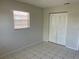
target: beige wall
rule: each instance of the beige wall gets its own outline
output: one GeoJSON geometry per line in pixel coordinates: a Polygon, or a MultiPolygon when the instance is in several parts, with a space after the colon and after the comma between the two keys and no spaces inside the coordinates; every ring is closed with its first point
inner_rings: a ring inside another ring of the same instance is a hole
{"type": "Polygon", "coordinates": [[[43,30],[44,32],[43,33],[43,37],[44,41],[48,41],[49,37],[48,38],[49,32],[49,14],[47,13],[58,12],[67,11],[68,13],[68,18],[67,31],[66,44],[67,47],[77,50],[78,48],[78,42],[79,38],[78,40],[79,32],[79,6],[77,3],[76,5],[72,5],[60,6],[56,7],[46,8],[44,10],[44,21],[43,28],[44,26],[43,30]]]}
{"type": "Polygon", "coordinates": [[[42,13],[43,10],[40,8],[27,4],[19,2],[17,2],[14,0],[0,0],[0,56],[6,54],[6,53],[14,51],[18,49],[19,48],[23,48],[37,43],[42,42],[42,35],[43,37],[42,32],[43,26],[42,28],[43,24],[43,17],[42,19],[43,15],[43,11],[42,13]],[[31,18],[30,23],[31,21],[31,27],[27,29],[14,30],[14,28],[13,24],[14,26],[13,21],[13,16],[12,11],[15,10],[24,11],[28,12],[26,11],[30,12],[31,18]]]}

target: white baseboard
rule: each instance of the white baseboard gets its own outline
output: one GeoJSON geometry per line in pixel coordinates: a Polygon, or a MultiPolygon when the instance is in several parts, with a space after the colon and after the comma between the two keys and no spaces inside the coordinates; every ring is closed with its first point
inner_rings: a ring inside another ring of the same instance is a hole
{"type": "Polygon", "coordinates": [[[27,48],[34,45],[41,43],[43,41],[38,41],[40,42],[35,42],[28,45],[22,47],[14,50],[6,53],[2,55],[0,55],[0,57],[5,57],[7,55],[20,51],[25,48],[27,48]]]}
{"type": "Polygon", "coordinates": [[[73,48],[68,46],[64,46],[66,47],[76,51],[78,51],[78,48],[73,48]]]}

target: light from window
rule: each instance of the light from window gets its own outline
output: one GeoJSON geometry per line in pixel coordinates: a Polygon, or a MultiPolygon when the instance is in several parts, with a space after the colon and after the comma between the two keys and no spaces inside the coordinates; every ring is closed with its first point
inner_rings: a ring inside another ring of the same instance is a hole
{"type": "Polygon", "coordinates": [[[25,12],[19,11],[14,10],[13,12],[14,20],[14,29],[15,29],[28,28],[30,27],[30,13],[29,12],[25,12]]]}

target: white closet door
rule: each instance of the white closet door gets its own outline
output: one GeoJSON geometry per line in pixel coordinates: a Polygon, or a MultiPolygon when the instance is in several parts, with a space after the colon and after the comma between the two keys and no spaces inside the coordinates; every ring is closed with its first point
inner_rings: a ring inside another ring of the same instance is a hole
{"type": "Polygon", "coordinates": [[[58,44],[65,45],[65,40],[66,42],[65,38],[66,40],[66,33],[67,19],[67,13],[61,13],[57,14],[51,14],[50,17],[50,24],[49,37],[49,41],[53,42],[58,44]]]}
{"type": "Polygon", "coordinates": [[[57,18],[57,29],[56,27],[57,31],[56,35],[57,39],[56,37],[57,40],[57,43],[63,45],[65,45],[66,41],[66,35],[67,23],[67,13],[62,13],[60,14],[56,14],[57,18]]]}
{"type": "Polygon", "coordinates": [[[49,41],[52,42],[56,43],[56,15],[55,17],[52,13],[50,16],[50,20],[49,31],[49,41]]]}

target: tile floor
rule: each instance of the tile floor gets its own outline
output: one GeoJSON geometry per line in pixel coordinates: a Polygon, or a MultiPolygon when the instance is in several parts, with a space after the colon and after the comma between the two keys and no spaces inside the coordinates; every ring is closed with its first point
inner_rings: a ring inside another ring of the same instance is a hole
{"type": "Polygon", "coordinates": [[[1,59],[79,59],[79,53],[73,50],[67,48],[63,46],[52,43],[48,42],[44,42],[39,44],[38,44],[31,47],[26,48],[19,52],[14,53],[6,56],[2,58],[0,58],[1,59]]]}

